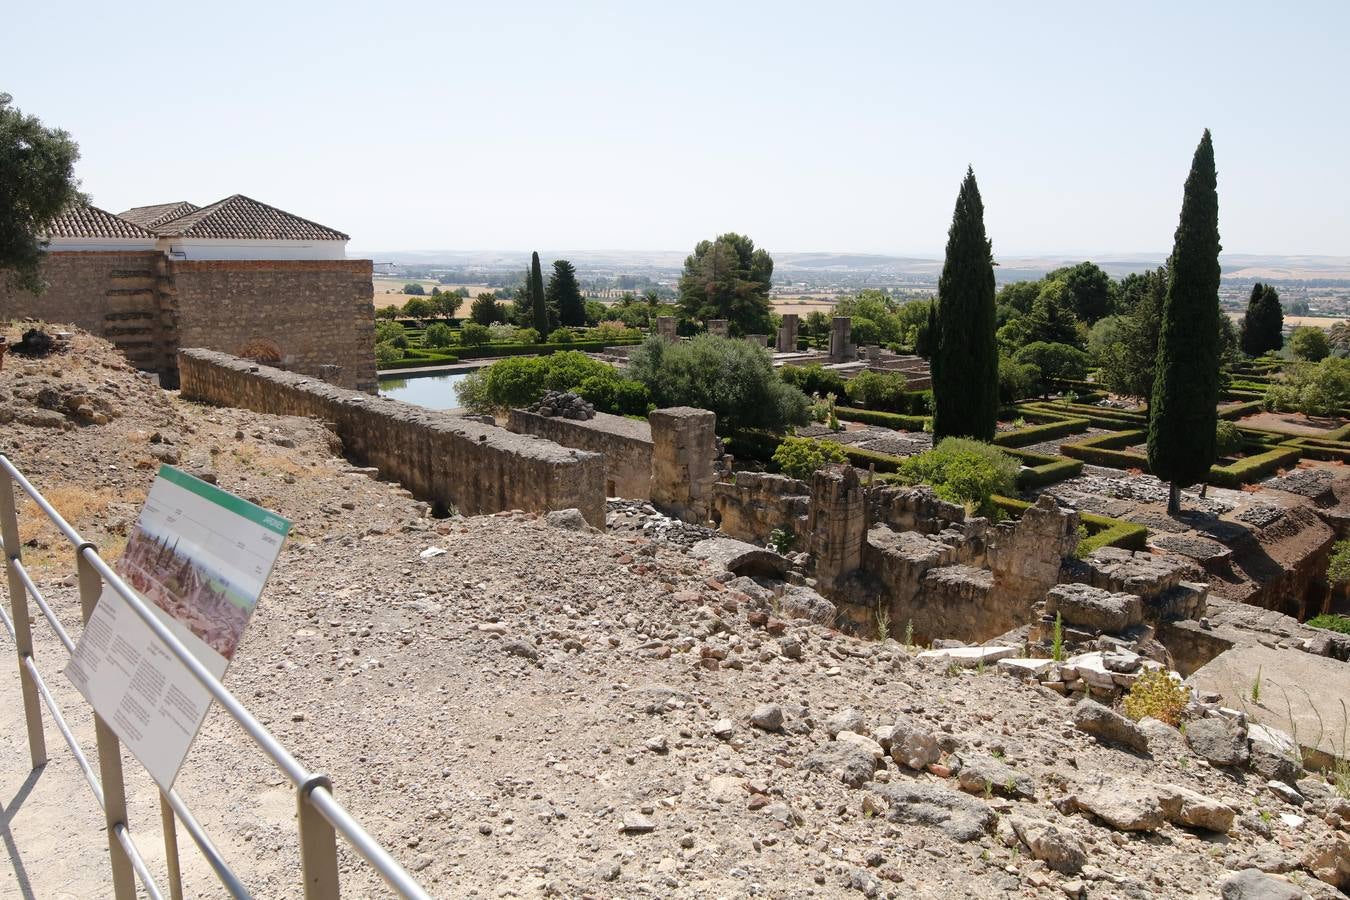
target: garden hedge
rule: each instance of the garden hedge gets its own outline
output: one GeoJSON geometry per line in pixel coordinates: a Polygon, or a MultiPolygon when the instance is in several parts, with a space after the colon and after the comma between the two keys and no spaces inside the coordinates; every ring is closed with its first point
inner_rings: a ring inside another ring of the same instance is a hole
{"type": "Polygon", "coordinates": [[[1148,470],[1147,456],[1139,452],[1121,449],[1138,443],[1146,439],[1146,432],[1142,430],[1134,430],[1101,435],[1070,443],[1066,443],[1061,446],[1061,454],[1095,465],[1114,468],[1148,470]]]}
{"type": "Polygon", "coordinates": [[[1002,448],[1009,455],[1021,460],[1025,467],[1018,472],[1016,485],[1022,491],[1055,483],[1081,474],[1083,462],[1079,460],[1036,453],[1019,449],[1002,448]]]}
{"type": "Polygon", "coordinates": [[[1088,419],[1075,417],[1041,424],[1035,424],[995,434],[993,443],[1003,448],[1020,447],[1085,431],[1089,425],[1088,419]]]}
{"type": "Polygon", "coordinates": [[[903,431],[923,431],[928,417],[922,416],[908,415],[836,405],[835,410],[838,419],[891,428],[903,431]]]}
{"type": "Polygon", "coordinates": [[[1287,444],[1283,444],[1265,452],[1244,458],[1228,466],[1212,466],[1207,481],[1219,487],[1237,488],[1295,463],[1301,458],[1303,451],[1300,447],[1287,444]]]}

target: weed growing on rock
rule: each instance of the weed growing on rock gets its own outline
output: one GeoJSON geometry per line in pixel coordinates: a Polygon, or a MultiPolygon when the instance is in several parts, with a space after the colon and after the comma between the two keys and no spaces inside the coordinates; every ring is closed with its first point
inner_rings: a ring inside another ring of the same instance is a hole
{"type": "Polygon", "coordinates": [[[1174,727],[1180,725],[1181,716],[1190,699],[1189,688],[1174,679],[1164,670],[1158,669],[1144,672],[1140,675],[1123,700],[1123,711],[1130,718],[1137,721],[1148,716],[1158,719],[1174,727]]]}
{"type": "Polygon", "coordinates": [[[1065,658],[1065,653],[1063,635],[1063,625],[1062,614],[1057,612],[1053,626],[1052,635],[1052,659],[1057,662],[1062,662],[1065,658]]]}

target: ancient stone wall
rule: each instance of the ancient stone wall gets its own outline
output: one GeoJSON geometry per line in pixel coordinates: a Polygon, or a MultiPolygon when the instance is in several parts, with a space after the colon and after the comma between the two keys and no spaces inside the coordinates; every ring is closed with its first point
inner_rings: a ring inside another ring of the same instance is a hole
{"type": "Polygon", "coordinates": [[[316,377],[324,374],[323,365],[339,366],[332,380],[340,386],[373,392],[376,387],[372,269],[370,260],[176,260],[170,262],[170,273],[177,295],[179,346],[208,348],[235,354],[251,341],[262,340],[277,344],[284,369],[316,377]]]}
{"type": "Polygon", "coordinates": [[[330,423],[350,457],[361,463],[378,467],[384,476],[397,480],[417,497],[473,515],[515,509],[538,511],[577,508],[593,526],[605,526],[604,459],[600,454],[565,448],[552,442],[452,415],[329,385],[303,375],[278,370],[211,350],[193,349],[178,352],[182,397],[274,414],[306,416],[330,423]]]}
{"type": "Polygon", "coordinates": [[[867,527],[865,493],[853,466],[840,464],[826,467],[815,472],[813,476],[808,527],[810,551],[815,558],[819,590],[829,598],[840,593],[852,575],[861,568],[867,527]]]}
{"type": "Polygon", "coordinates": [[[565,446],[604,454],[605,488],[607,496],[634,499],[650,499],[653,453],[652,429],[649,423],[598,412],[589,420],[578,420],[542,415],[522,409],[512,409],[506,427],[513,432],[538,436],[565,446]]]}
{"type": "Polygon", "coordinates": [[[808,519],[810,505],[809,488],[806,483],[783,475],[742,471],[735,473],[732,482],[716,482],[711,489],[711,515],[719,530],[739,540],[764,545],[775,530],[783,529],[794,537],[794,549],[807,549],[808,519]]]}
{"type": "Polygon", "coordinates": [[[710,411],[687,407],[676,407],[654,411],[648,416],[653,440],[653,455],[651,497],[654,504],[663,511],[687,522],[702,524],[709,520],[711,489],[721,473],[722,447],[715,433],[716,415],[710,411]]]}
{"type": "Polygon", "coordinates": [[[951,526],[965,527],[965,512],[963,506],[939,499],[929,487],[886,486],[872,489],[868,494],[868,523],[880,523],[902,531],[916,531],[927,534],[935,533],[951,526]]]}
{"type": "Polygon", "coordinates": [[[781,352],[796,352],[799,326],[799,315],[795,313],[784,313],[782,317],[776,340],[776,351],[781,352]]]}

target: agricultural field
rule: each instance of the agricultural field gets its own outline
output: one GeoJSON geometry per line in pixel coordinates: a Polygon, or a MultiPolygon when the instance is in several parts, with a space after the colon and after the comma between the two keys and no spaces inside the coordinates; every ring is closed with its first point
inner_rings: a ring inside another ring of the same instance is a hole
{"type": "Polygon", "coordinates": [[[404,286],[411,283],[420,283],[428,295],[434,287],[443,291],[454,291],[461,287],[466,288],[471,298],[482,292],[492,290],[487,284],[442,284],[430,279],[413,279],[401,277],[393,277],[376,275],[373,279],[374,303],[376,308],[391,306],[402,306],[412,295],[403,294],[404,286]]]}

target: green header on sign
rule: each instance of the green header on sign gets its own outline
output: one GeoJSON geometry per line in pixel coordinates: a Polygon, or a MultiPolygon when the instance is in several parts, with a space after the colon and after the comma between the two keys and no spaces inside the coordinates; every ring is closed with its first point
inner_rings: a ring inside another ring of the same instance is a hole
{"type": "Polygon", "coordinates": [[[162,465],[158,475],[162,478],[211,502],[284,537],[289,533],[291,521],[169,465],[162,465]]]}

